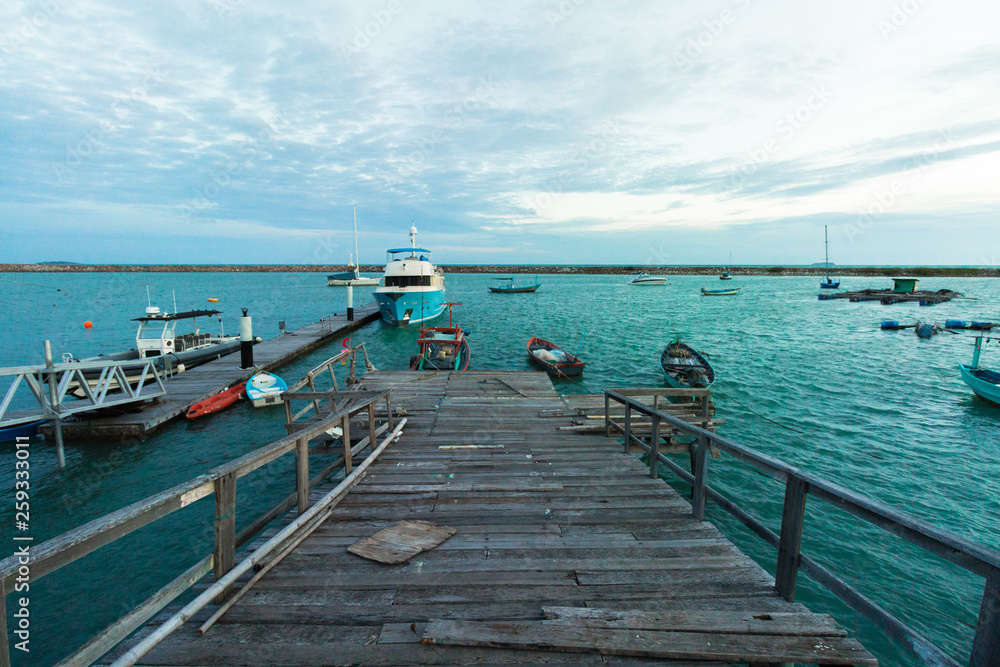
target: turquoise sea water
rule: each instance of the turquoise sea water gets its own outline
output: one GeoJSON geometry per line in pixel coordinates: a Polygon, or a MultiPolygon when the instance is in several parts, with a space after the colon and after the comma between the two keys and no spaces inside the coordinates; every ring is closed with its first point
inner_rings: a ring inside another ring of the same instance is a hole
{"type": "MultiPolygon", "coordinates": [[[[817,301],[817,277],[735,278],[745,293],[737,298],[704,298],[697,289],[720,286],[719,280],[700,276],[673,277],[667,287],[629,287],[624,276],[539,276],[544,287],[533,295],[489,295],[489,275],[449,275],[448,298],[460,302],[455,321],[471,331],[473,369],[529,370],[524,345],[535,334],[576,351],[589,363],[582,380],[556,382],[560,393],[597,393],[609,386],[664,386],[656,364],[662,346],[676,335],[710,355],[718,374],[715,397],[727,436],[995,548],[1000,546],[1000,410],[975,398],[959,378],[956,365],[972,358],[972,337],[945,333],[925,342],[909,331],[883,333],[879,321],[1000,320],[1000,281],[985,279],[925,279],[924,288],[951,287],[978,299],[931,307],[817,301]]],[[[133,346],[134,327],[130,319],[142,315],[148,283],[155,304],[173,311],[171,290],[179,308],[219,307],[228,332],[237,332],[239,307],[250,307],[257,336],[276,336],[280,319],[290,330],[344,309],[345,290],[326,287],[322,274],[206,274],[0,274],[4,311],[0,318],[0,366],[42,362],[42,340],[51,339],[56,356],[68,350],[79,357],[133,346]]],[[[31,532],[37,543],[192,477],[284,435],[282,414],[241,404],[208,420],[172,423],[144,441],[68,443],[66,470],[57,469],[53,447],[42,441],[32,444],[31,532]]],[[[51,665],[211,550],[212,505],[204,500],[32,584],[33,648],[29,661],[14,651],[15,664],[51,665]]],[[[964,662],[971,642],[983,582],[849,516],[809,500],[803,549],[964,662]]],[[[778,529],[783,486],[726,458],[710,461],[709,482],[778,529]]],[[[888,665],[918,665],[917,658],[889,643],[859,617],[803,576],[797,598],[815,610],[831,612],[888,665]]],[[[291,456],[261,474],[240,480],[238,528],[292,490],[291,456]]],[[[372,325],[352,335],[354,343],[365,342],[378,368],[404,368],[415,347],[415,331],[372,325]]],[[[0,452],[0,539],[4,555],[13,551],[14,459],[10,445],[0,452]]],[[[772,572],[775,552],[710,503],[707,517],[772,572]]],[[[279,371],[291,381],[341,348],[338,341],[279,371]]],[[[845,278],[845,289],[886,285],[887,279],[845,278]]],[[[983,362],[1000,369],[1000,350],[993,344],[984,355],[983,362]]],[[[368,301],[371,288],[358,288],[356,305],[368,301]]]]}

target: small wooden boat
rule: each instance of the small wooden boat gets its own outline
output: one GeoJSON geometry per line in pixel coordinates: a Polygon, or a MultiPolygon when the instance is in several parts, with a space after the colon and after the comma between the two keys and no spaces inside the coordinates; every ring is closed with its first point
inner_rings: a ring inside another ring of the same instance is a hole
{"type": "Polygon", "coordinates": [[[500,281],[501,284],[495,286],[489,285],[489,291],[493,293],[532,293],[539,289],[540,285],[536,275],[535,283],[531,285],[515,286],[513,283],[514,277],[502,278],[504,277],[492,278],[496,281],[500,281]],[[509,285],[502,284],[509,281],[509,285]]]}
{"type": "Polygon", "coordinates": [[[462,305],[458,302],[449,302],[449,327],[426,327],[421,329],[418,340],[419,354],[410,359],[410,370],[467,370],[471,357],[471,352],[465,332],[462,328],[453,325],[451,317],[452,305],[462,305]]]}
{"type": "Polygon", "coordinates": [[[186,414],[187,419],[192,420],[217,412],[234,404],[245,394],[246,387],[246,383],[240,383],[217,394],[202,401],[200,401],[190,406],[186,414]]]}
{"type": "Polygon", "coordinates": [[[667,282],[667,277],[650,275],[644,272],[640,272],[635,274],[629,284],[639,286],[657,286],[662,285],[667,282]]]}
{"type": "Polygon", "coordinates": [[[703,296],[730,296],[739,295],[741,288],[737,288],[723,289],[711,290],[704,288],[700,289],[703,296]]]}
{"type": "Polygon", "coordinates": [[[983,336],[976,336],[974,356],[971,364],[959,364],[962,379],[973,391],[977,396],[994,405],[1000,407],[1000,373],[978,366],[984,340],[983,336]]]}
{"type": "Polygon", "coordinates": [[[277,404],[281,393],[287,391],[287,384],[283,379],[271,373],[264,372],[252,376],[248,381],[246,387],[246,394],[255,408],[259,408],[277,404]]]}
{"type": "Polygon", "coordinates": [[[542,367],[549,375],[557,377],[568,377],[581,375],[586,364],[576,356],[567,352],[552,342],[533,336],[527,343],[527,349],[529,360],[542,367]]]}
{"type": "Polygon", "coordinates": [[[720,279],[725,281],[732,280],[731,272],[732,258],[732,253],[730,253],[729,264],[719,277],[720,279]]]}
{"type": "Polygon", "coordinates": [[[715,371],[704,355],[678,340],[674,340],[661,352],[660,365],[668,384],[676,388],[706,388],[711,387],[715,379],[715,371]]]}

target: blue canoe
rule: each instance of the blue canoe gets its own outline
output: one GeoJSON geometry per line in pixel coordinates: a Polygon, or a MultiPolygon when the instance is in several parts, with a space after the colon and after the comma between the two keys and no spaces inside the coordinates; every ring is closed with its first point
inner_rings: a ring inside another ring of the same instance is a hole
{"type": "Polygon", "coordinates": [[[11,426],[6,428],[0,429],[0,443],[14,441],[20,437],[32,437],[37,435],[39,427],[46,422],[44,420],[11,426]]]}

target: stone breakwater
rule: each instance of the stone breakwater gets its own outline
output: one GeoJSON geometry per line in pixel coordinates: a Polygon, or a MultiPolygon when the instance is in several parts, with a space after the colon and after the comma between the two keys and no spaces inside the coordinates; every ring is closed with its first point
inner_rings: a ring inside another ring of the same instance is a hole
{"type": "MultiPolygon", "coordinates": [[[[347,270],[345,266],[293,265],[136,265],[88,264],[0,264],[0,273],[178,273],[201,272],[234,273],[288,273],[292,272],[325,273],[347,270]]],[[[651,266],[553,265],[531,266],[489,265],[440,265],[448,273],[525,274],[593,274],[626,275],[641,272],[665,275],[718,275],[725,268],[720,266],[651,266]]],[[[1000,277],[1000,267],[977,268],[973,267],[851,267],[831,267],[831,274],[838,276],[862,276],[889,277],[902,276],[925,277],[1000,277]]],[[[733,276],[822,276],[825,272],[824,267],[745,266],[730,268],[733,276]]],[[[382,273],[383,265],[363,265],[360,270],[365,273],[382,273]]]]}

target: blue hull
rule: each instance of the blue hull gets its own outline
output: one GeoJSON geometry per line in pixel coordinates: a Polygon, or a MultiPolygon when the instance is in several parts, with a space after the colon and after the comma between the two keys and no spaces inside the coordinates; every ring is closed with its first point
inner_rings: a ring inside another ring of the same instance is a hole
{"type": "Polygon", "coordinates": [[[0,442],[10,442],[14,441],[19,437],[33,437],[37,435],[38,429],[45,422],[43,420],[0,429],[0,442]]]}
{"type": "Polygon", "coordinates": [[[1000,374],[994,373],[980,369],[974,369],[970,366],[965,364],[960,364],[960,370],[963,381],[982,399],[996,406],[1000,406],[1000,384],[993,383],[977,377],[974,373],[978,371],[980,373],[988,373],[991,378],[995,376],[1000,382],[1000,374]]]}
{"type": "Polygon", "coordinates": [[[446,308],[445,290],[436,290],[424,292],[400,292],[394,293],[376,292],[375,297],[382,320],[390,326],[401,326],[419,324],[433,319],[443,314],[446,308]]]}

